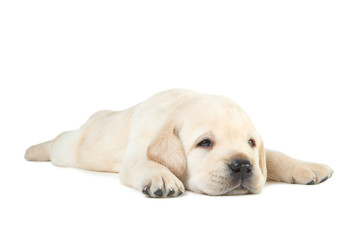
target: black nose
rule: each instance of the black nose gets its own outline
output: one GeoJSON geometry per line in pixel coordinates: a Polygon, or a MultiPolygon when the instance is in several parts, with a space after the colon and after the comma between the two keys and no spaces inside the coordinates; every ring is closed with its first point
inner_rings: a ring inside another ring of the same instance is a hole
{"type": "Polygon", "coordinates": [[[251,175],[252,171],[252,167],[249,161],[247,160],[234,159],[229,165],[229,167],[232,172],[232,173],[236,174],[236,176],[243,179],[251,175]]]}

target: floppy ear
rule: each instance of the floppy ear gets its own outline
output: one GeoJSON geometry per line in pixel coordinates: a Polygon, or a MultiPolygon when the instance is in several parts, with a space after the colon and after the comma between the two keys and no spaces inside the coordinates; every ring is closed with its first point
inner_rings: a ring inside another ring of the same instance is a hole
{"type": "Polygon", "coordinates": [[[161,128],[157,135],[154,139],[150,145],[147,150],[147,157],[151,160],[159,163],[165,166],[173,173],[177,176],[181,176],[184,172],[186,167],[186,157],[183,148],[183,146],[178,136],[178,133],[175,126],[169,124],[161,128]]]}
{"type": "Polygon", "coordinates": [[[259,162],[262,173],[266,180],[267,177],[267,173],[266,160],[266,154],[263,141],[261,139],[261,143],[259,151],[259,162]]]}

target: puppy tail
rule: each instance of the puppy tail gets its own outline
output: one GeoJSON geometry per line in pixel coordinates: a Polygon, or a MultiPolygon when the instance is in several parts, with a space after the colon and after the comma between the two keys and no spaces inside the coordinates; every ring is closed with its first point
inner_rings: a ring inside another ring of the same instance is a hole
{"type": "Polygon", "coordinates": [[[52,140],[47,142],[41,143],[37,145],[32,146],[26,150],[25,156],[24,156],[26,160],[33,161],[50,161],[50,152],[53,141],[52,140]]]}

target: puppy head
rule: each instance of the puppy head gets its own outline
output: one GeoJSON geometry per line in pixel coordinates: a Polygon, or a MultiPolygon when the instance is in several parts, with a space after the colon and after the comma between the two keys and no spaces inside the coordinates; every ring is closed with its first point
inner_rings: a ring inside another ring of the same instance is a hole
{"type": "Polygon", "coordinates": [[[234,103],[226,98],[209,96],[194,99],[179,107],[173,116],[175,120],[170,121],[166,124],[148,149],[148,157],[166,166],[177,176],[182,180],[186,188],[195,192],[211,195],[233,195],[260,192],[266,180],[266,167],[265,152],[263,142],[246,113],[234,103]]]}

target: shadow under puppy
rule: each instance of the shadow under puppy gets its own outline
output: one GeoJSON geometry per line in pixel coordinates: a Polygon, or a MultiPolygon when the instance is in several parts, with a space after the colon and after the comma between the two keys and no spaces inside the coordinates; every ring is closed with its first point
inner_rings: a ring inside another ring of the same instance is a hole
{"type": "Polygon", "coordinates": [[[118,172],[122,183],[139,190],[152,197],[171,197],[181,195],[186,189],[194,192],[211,195],[234,195],[261,192],[266,180],[290,183],[309,184],[318,184],[332,176],[333,171],[325,165],[300,161],[287,156],[282,153],[265,149],[263,141],[248,116],[236,103],[225,97],[202,94],[187,90],[177,89],[160,93],[137,105],[123,111],[100,111],[91,116],[87,122],[77,130],[65,132],[61,134],[53,140],[30,147],[26,152],[25,159],[33,161],[50,161],[57,166],[74,167],[95,171],[118,172]]]}

